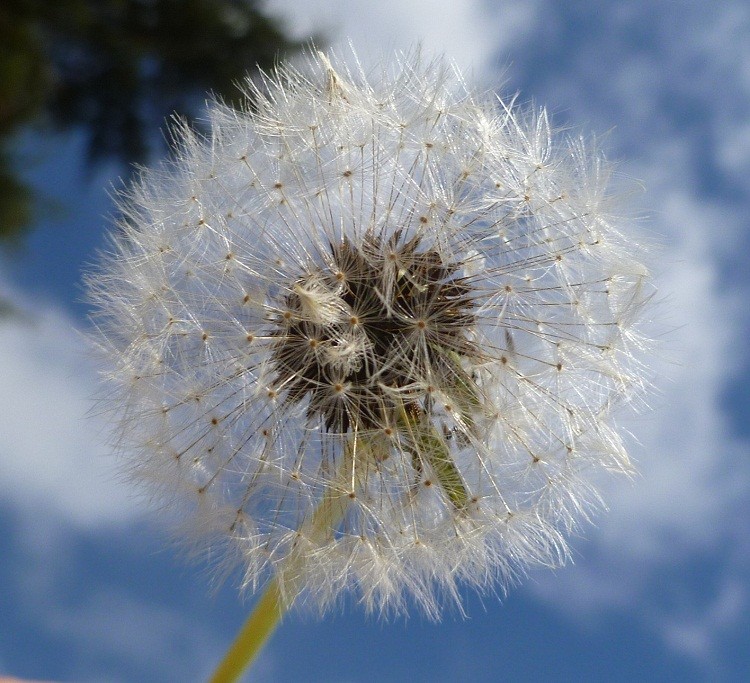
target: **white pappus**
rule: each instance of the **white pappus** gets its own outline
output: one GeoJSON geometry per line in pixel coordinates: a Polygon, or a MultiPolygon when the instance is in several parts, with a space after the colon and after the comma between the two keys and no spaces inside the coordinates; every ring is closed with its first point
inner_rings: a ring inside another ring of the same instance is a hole
{"type": "Polygon", "coordinates": [[[248,90],[248,106],[240,111],[212,102],[205,138],[179,127],[180,149],[173,160],[143,173],[120,200],[122,222],[88,283],[99,347],[112,389],[107,400],[119,426],[119,441],[129,474],[178,510],[193,541],[229,567],[241,566],[243,586],[254,590],[274,572],[286,592],[324,608],[346,593],[377,612],[403,610],[408,598],[436,617],[444,597],[458,601],[458,585],[503,586],[530,565],[559,565],[567,555],[565,537],[598,501],[594,481],[601,470],[631,471],[631,464],[612,420],[613,409],[638,395],[646,382],[642,361],[647,345],[640,329],[651,286],[639,246],[610,214],[609,165],[582,141],[552,134],[545,110],[531,111],[471,90],[454,67],[441,58],[428,63],[417,51],[397,57],[374,75],[317,54],[304,72],[285,66],[248,90]]]}

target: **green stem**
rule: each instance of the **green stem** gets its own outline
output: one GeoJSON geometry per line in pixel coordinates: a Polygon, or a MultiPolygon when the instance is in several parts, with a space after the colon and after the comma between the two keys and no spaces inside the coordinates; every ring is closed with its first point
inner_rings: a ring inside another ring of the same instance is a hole
{"type": "Polygon", "coordinates": [[[238,680],[242,673],[258,653],[277,625],[287,606],[280,593],[277,581],[274,577],[270,582],[260,600],[240,631],[211,678],[211,683],[232,683],[238,680]]]}
{"type": "MultiPolygon", "coordinates": [[[[281,570],[281,582],[278,576],[273,578],[211,678],[209,683],[234,683],[251,663],[274,630],[283,615],[293,602],[297,591],[295,584],[300,572],[302,559],[294,550],[281,570]]],[[[361,480],[361,473],[354,473],[355,461],[359,461],[365,470],[373,454],[373,445],[356,437],[346,445],[342,466],[334,483],[328,488],[311,517],[300,526],[299,533],[312,543],[325,543],[343,518],[349,505],[352,480],[361,480]]]]}

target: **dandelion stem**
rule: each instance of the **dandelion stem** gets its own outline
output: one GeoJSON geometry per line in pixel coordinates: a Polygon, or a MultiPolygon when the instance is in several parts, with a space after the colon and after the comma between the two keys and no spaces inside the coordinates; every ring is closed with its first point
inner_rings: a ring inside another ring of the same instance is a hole
{"type": "MultiPolygon", "coordinates": [[[[299,578],[304,560],[299,552],[294,552],[288,558],[280,573],[270,581],[263,595],[241,629],[211,678],[209,683],[234,683],[252,662],[274,630],[284,614],[293,603],[298,591],[299,578]]],[[[350,488],[353,480],[359,481],[362,471],[353,476],[357,468],[366,469],[373,455],[374,444],[370,443],[370,439],[355,436],[347,443],[342,464],[336,478],[324,494],[314,512],[300,527],[299,533],[308,543],[319,544],[326,543],[345,515],[351,501],[350,488]]]]}
{"type": "Polygon", "coordinates": [[[211,683],[232,683],[238,680],[242,673],[257,655],[277,625],[288,606],[283,598],[279,589],[278,581],[274,577],[269,584],[260,600],[240,631],[211,678],[211,683]]]}

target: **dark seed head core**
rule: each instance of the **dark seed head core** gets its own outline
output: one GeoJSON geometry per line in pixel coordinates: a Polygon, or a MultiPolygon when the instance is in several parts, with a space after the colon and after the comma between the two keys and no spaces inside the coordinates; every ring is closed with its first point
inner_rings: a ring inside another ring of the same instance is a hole
{"type": "Polygon", "coordinates": [[[309,399],[308,418],[323,418],[327,431],[345,434],[354,424],[359,429],[379,429],[398,420],[399,412],[429,413],[433,403],[426,390],[394,391],[404,387],[425,386],[437,382],[447,389],[475,384],[461,366],[461,358],[477,358],[478,348],[466,335],[475,326],[474,293],[462,277],[456,275],[462,264],[444,262],[439,252],[431,249],[420,251],[420,236],[404,240],[399,230],[388,241],[369,235],[359,246],[346,239],[330,245],[331,267],[304,275],[296,284],[303,288],[312,276],[317,288],[311,297],[319,296],[328,315],[311,316],[298,290],[292,287],[284,302],[285,313],[279,316],[272,331],[275,384],[285,392],[285,401],[294,403],[309,399]],[[346,386],[346,392],[330,391],[337,386],[346,386]]]}

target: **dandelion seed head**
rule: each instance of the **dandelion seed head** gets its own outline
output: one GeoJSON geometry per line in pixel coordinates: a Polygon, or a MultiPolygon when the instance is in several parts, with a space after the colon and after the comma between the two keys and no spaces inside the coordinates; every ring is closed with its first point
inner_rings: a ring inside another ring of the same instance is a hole
{"type": "Polygon", "coordinates": [[[181,125],[179,152],[172,161],[144,172],[121,198],[122,221],[89,284],[100,350],[107,364],[123,454],[133,478],[178,507],[194,542],[205,549],[223,545],[226,566],[240,566],[243,586],[254,590],[275,572],[284,591],[324,608],[348,593],[370,610],[403,610],[413,601],[435,617],[444,599],[458,601],[458,585],[505,586],[530,566],[557,566],[568,556],[565,536],[599,504],[594,482],[601,470],[630,471],[630,463],[612,412],[640,394],[646,382],[642,312],[651,295],[639,245],[610,213],[609,166],[586,142],[556,136],[544,111],[526,112],[513,102],[477,95],[446,60],[429,62],[413,51],[372,75],[317,54],[304,72],[284,66],[247,91],[253,105],[238,111],[216,102],[209,106],[210,131],[204,139],[181,125]]]}

